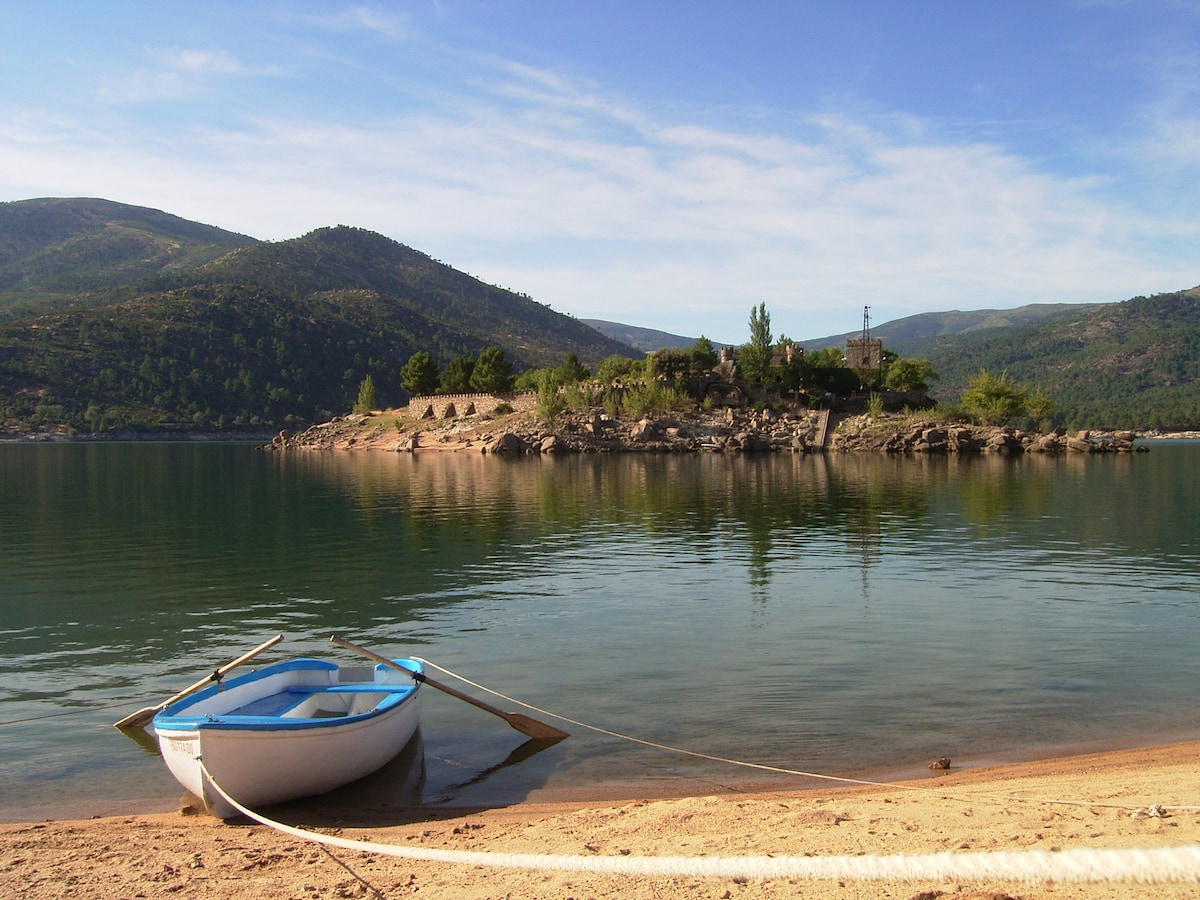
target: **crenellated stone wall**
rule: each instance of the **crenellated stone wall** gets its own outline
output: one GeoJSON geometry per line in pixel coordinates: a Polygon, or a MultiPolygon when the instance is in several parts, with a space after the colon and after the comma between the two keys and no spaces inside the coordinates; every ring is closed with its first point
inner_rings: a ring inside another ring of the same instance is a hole
{"type": "Polygon", "coordinates": [[[416,397],[411,398],[407,407],[407,416],[419,419],[445,419],[490,414],[506,406],[509,412],[528,412],[537,408],[537,394],[533,392],[517,394],[500,394],[478,393],[416,397]]]}

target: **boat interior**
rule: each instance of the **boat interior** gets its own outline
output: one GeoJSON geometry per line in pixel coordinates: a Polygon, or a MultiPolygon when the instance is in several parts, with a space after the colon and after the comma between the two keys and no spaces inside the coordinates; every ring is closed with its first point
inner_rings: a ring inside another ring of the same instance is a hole
{"type": "Polygon", "coordinates": [[[346,718],[386,709],[400,703],[415,691],[417,684],[406,675],[374,666],[337,666],[326,664],[304,666],[222,692],[219,688],[208,697],[204,697],[189,710],[182,710],[174,718],[184,721],[194,718],[248,727],[264,726],[270,721],[346,718]],[[247,689],[240,698],[240,689],[247,689]]]}

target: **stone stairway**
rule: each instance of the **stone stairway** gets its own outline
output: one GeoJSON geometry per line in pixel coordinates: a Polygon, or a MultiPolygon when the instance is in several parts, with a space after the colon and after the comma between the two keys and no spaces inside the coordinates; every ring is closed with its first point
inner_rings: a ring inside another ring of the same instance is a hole
{"type": "Polygon", "coordinates": [[[825,449],[828,433],[830,414],[829,408],[820,410],[816,428],[816,435],[814,445],[814,449],[821,450],[825,449]]]}

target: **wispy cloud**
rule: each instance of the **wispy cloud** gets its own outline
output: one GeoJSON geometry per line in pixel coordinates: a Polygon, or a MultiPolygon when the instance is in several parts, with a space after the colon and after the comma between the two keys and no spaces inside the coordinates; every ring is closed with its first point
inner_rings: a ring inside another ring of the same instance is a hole
{"type": "Polygon", "coordinates": [[[206,74],[210,73],[229,74],[241,72],[244,66],[227,52],[222,50],[192,49],[170,51],[168,64],[172,70],[194,74],[206,74]]]}
{"type": "Polygon", "coordinates": [[[330,13],[312,15],[304,14],[297,17],[318,28],[341,32],[366,32],[391,41],[405,41],[417,35],[407,16],[389,9],[358,6],[330,13]]]}
{"type": "MultiPolygon", "coordinates": [[[[176,123],[171,129],[134,119],[107,130],[92,119],[51,118],[13,107],[0,125],[0,191],[7,195],[92,194],[148,205],[270,239],[288,238],[320,225],[343,223],[373,228],[496,283],[527,292],[562,311],[730,338],[754,303],[767,301],[778,327],[797,338],[851,327],[864,301],[889,318],[930,309],[1010,306],[1033,301],[1112,299],[1191,284],[1190,263],[1145,248],[1196,235],[1189,218],[1158,216],[1123,199],[1102,170],[1066,178],[998,143],[960,138],[914,115],[857,111],[713,117],[637,100],[561,71],[473,53],[430,54],[442,67],[411,73],[392,95],[380,94],[366,116],[339,115],[337,110],[255,102],[253,78],[271,63],[231,51],[186,47],[161,52],[108,89],[113,104],[186,97],[231,78],[251,92],[235,117],[176,123]]],[[[403,18],[361,8],[322,20],[320,27],[362,31],[392,42],[422,40],[403,18]]],[[[1164,113],[1145,133],[1170,134],[1182,166],[1200,143],[1200,129],[1183,116],[1164,113]]]]}
{"type": "Polygon", "coordinates": [[[226,50],[200,48],[170,48],[151,52],[146,62],[131,69],[114,69],[102,75],[93,95],[102,102],[118,105],[135,104],[154,101],[183,99],[214,88],[213,81],[245,73],[245,66],[226,50]]]}

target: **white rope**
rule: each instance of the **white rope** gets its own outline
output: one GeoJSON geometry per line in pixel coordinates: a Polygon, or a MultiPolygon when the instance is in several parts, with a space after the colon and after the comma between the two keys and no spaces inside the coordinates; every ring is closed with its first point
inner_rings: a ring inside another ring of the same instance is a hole
{"type": "MultiPolygon", "coordinates": [[[[655,742],[606,729],[537,707],[487,687],[425,659],[417,658],[424,666],[435,669],[472,687],[529,710],[596,733],[655,749],[714,762],[782,774],[836,782],[853,785],[886,788],[895,790],[936,794],[939,798],[967,802],[993,801],[998,802],[1018,802],[1125,810],[1137,815],[1145,808],[1121,804],[1063,799],[1032,798],[1013,795],[973,793],[968,796],[958,797],[943,788],[893,782],[884,782],[811,772],[723,757],[655,742]]],[[[1152,807],[1159,810],[1200,811],[1200,806],[1184,806],[1156,804],[1152,807]]]]}
{"type": "Polygon", "coordinates": [[[758,879],[802,878],[816,880],[899,881],[1113,882],[1159,884],[1200,881],[1200,846],[1143,850],[1104,850],[1074,849],[1055,852],[946,852],[924,855],[798,857],[794,856],[688,857],[584,856],[444,850],[368,842],[316,833],[277,822],[247,808],[226,793],[201,763],[201,768],[213,789],[228,803],[254,821],[290,836],[334,847],[421,861],[477,866],[655,877],[712,877],[758,879]]]}

